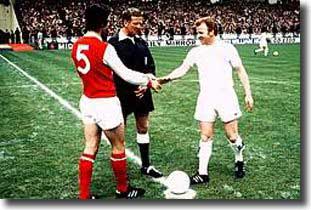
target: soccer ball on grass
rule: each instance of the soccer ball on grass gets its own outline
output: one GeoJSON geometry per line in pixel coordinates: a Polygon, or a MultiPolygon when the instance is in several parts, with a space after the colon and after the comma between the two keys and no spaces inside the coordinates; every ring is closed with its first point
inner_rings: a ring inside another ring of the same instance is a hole
{"type": "Polygon", "coordinates": [[[181,171],[174,171],[166,178],[165,183],[167,190],[164,191],[165,198],[168,199],[194,199],[196,195],[195,191],[189,188],[190,186],[190,179],[188,175],[185,172],[181,171]]]}
{"type": "Polygon", "coordinates": [[[274,56],[279,56],[279,52],[277,51],[275,51],[271,54],[274,56]]]}
{"type": "Polygon", "coordinates": [[[166,185],[171,192],[175,194],[182,194],[188,191],[188,190],[190,186],[190,179],[188,175],[185,172],[181,171],[173,171],[167,178],[165,182],[166,182],[166,185]]]}

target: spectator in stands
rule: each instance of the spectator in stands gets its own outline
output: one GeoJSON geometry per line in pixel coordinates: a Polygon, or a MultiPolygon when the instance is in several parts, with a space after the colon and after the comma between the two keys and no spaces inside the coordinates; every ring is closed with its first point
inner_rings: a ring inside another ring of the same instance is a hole
{"type": "Polygon", "coordinates": [[[148,42],[148,39],[150,31],[148,26],[145,26],[144,33],[146,39],[148,42]]]}
{"type": "Polygon", "coordinates": [[[10,39],[9,43],[14,44],[15,42],[15,32],[14,34],[13,30],[11,30],[10,35],[10,39]]]}
{"type": "Polygon", "coordinates": [[[276,37],[276,35],[278,32],[278,30],[276,24],[273,24],[272,31],[274,37],[276,37]]]}
{"type": "Polygon", "coordinates": [[[169,38],[170,40],[174,40],[175,30],[174,31],[174,26],[172,25],[171,24],[168,30],[169,38]]]}
{"type": "Polygon", "coordinates": [[[196,27],[192,27],[192,33],[194,37],[194,39],[197,39],[197,32],[196,27]]]}
{"type": "Polygon", "coordinates": [[[4,39],[5,35],[5,32],[4,31],[0,29],[0,44],[4,44],[5,43],[4,39]]]}
{"type": "Polygon", "coordinates": [[[8,44],[10,40],[10,33],[8,29],[5,30],[4,39],[4,43],[7,43],[8,44]]]}
{"type": "Polygon", "coordinates": [[[16,27],[15,34],[15,41],[17,44],[21,43],[20,30],[17,28],[16,27]]]}
{"type": "Polygon", "coordinates": [[[158,31],[157,36],[158,34],[158,39],[161,40],[162,38],[163,33],[164,29],[164,25],[162,21],[159,21],[158,26],[158,31]]]}
{"type": "Polygon", "coordinates": [[[183,23],[180,29],[180,34],[182,38],[183,41],[185,38],[186,32],[186,28],[184,24],[183,23]]]}
{"type": "Polygon", "coordinates": [[[239,24],[236,28],[235,33],[236,31],[237,37],[238,38],[239,38],[242,32],[242,29],[239,24]]]}
{"type": "Polygon", "coordinates": [[[253,26],[251,25],[249,25],[247,31],[248,35],[249,33],[249,38],[251,38],[251,36],[253,33],[253,26]]]}
{"type": "Polygon", "coordinates": [[[220,38],[222,39],[223,33],[223,29],[222,24],[219,23],[218,26],[218,33],[220,38]]]}

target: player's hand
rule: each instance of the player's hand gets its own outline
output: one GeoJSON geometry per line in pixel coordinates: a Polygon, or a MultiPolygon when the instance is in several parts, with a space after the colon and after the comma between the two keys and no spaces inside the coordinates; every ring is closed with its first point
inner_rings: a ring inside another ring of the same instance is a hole
{"type": "Polygon", "coordinates": [[[151,80],[151,88],[156,92],[160,92],[158,91],[162,89],[162,88],[161,84],[156,80],[151,80]]]}
{"type": "Polygon", "coordinates": [[[148,88],[146,87],[140,86],[137,88],[138,89],[133,92],[137,95],[135,96],[139,98],[139,99],[143,97],[148,88]]]}
{"type": "Polygon", "coordinates": [[[245,103],[247,111],[252,111],[253,109],[254,103],[254,99],[253,101],[252,95],[246,95],[245,98],[245,103]]]}
{"type": "Polygon", "coordinates": [[[170,79],[172,78],[170,78],[167,76],[163,77],[157,79],[158,83],[162,85],[167,83],[173,80],[170,79]]]}
{"type": "Polygon", "coordinates": [[[149,79],[154,80],[156,79],[155,75],[152,74],[152,73],[148,73],[146,74],[149,79]]]}

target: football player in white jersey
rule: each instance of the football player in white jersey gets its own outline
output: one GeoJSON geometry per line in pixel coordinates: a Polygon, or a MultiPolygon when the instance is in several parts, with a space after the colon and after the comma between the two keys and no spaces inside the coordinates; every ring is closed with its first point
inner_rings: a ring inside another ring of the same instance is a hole
{"type": "Polygon", "coordinates": [[[218,115],[223,122],[226,135],[235,155],[235,174],[236,178],[241,178],[245,176],[245,167],[242,152],[245,146],[238,132],[238,119],[241,115],[237,96],[233,88],[232,69],[236,71],[245,91],[245,100],[246,108],[251,112],[254,103],[250,87],[248,76],[237,51],[233,45],[221,41],[216,38],[217,32],[217,26],[214,20],[208,17],[198,19],[195,23],[201,45],[191,49],[182,64],[182,65],[166,76],[158,79],[159,83],[163,84],[176,79],[180,78],[186,74],[190,67],[196,64],[198,71],[200,88],[200,92],[198,98],[194,118],[199,121],[199,126],[201,135],[200,142],[200,148],[198,153],[199,161],[199,167],[197,173],[191,177],[191,184],[209,183],[208,168],[208,164],[212,151],[214,128],[214,124],[218,115]]]}
{"type": "Polygon", "coordinates": [[[43,41],[43,34],[40,29],[37,34],[37,41],[38,47],[41,51],[43,49],[43,45],[42,47],[43,41]]]}
{"type": "Polygon", "coordinates": [[[264,56],[268,56],[269,51],[268,44],[268,39],[271,39],[272,37],[273,36],[269,36],[269,35],[266,30],[267,29],[262,29],[262,32],[259,38],[259,48],[255,49],[254,52],[255,55],[260,52],[264,52],[264,56]]]}

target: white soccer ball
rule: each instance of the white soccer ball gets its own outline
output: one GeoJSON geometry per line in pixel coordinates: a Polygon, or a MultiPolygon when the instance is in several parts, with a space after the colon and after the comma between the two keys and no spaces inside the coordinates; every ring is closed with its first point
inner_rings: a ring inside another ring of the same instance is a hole
{"type": "Polygon", "coordinates": [[[278,51],[274,51],[273,54],[273,56],[278,56],[279,54],[279,52],[278,51]]]}
{"type": "Polygon", "coordinates": [[[177,194],[181,194],[185,193],[189,190],[190,184],[190,179],[188,175],[185,172],[176,170],[178,171],[173,171],[167,178],[165,182],[167,187],[170,192],[177,194]]]}

